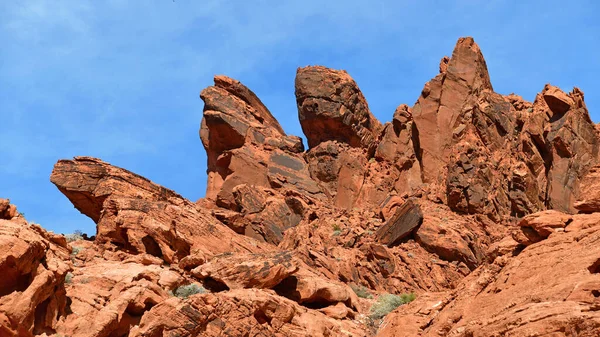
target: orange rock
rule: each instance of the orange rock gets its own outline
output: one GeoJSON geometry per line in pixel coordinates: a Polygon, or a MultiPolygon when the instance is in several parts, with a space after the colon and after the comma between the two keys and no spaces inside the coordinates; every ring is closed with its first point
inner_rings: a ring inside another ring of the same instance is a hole
{"type": "Polygon", "coordinates": [[[257,252],[263,250],[268,252],[269,248],[252,239],[238,236],[233,231],[211,216],[208,211],[181,197],[174,192],[155,184],[128,171],[89,157],[78,157],[72,161],[62,160],[57,163],[52,174],[52,181],[80,210],[97,222],[97,232],[96,241],[100,244],[105,243],[114,245],[118,249],[131,253],[147,253],[165,260],[169,263],[175,263],[191,253],[202,253],[210,256],[227,252],[257,252]]]}
{"type": "Polygon", "coordinates": [[[227,334],[234,336],[241,336],[249,333],[266,336],[345,336],[349,334],[353,336],[366,336],[365,329],[359,322],[345,321],[339,323],[319,312],[302,307],[294,302],[276,295],[273,291],[257,289],[240,289],[224,292],[192,296],[184,301],[176,298],[172,298],[152,308],[148,314],[144,315],[139,326],[132,329],[130,336],[138,337],[164,335],[195,336],[199,331],[204,336],[220,336],[227,334]]]}
{"type": "Polygon", "coordinates": [[[587,213],[600,212],[600,167],[595,165],[584,178],[581,183],[580,191],[578,200],[575,202],[574,206],[579,212],[583,213],[587,213]]]}
{"type": "Polygon", "coordinates": [[[381,124],[371,113],[365,98],[355,82],[346,71],[341,71],[319,66],[309,66],[302,68],[298,68],[295,83],[295,90],[300,123],[307,138],[309,147],[313,148],[325,141],[337,140],[354,147],[373,148],[376,138],[381,130],[381,124]]]}
{"type": "Polygon", "coordinates": [[[583,336],[594,336],[600,334],[600,315],[597,310],[599,304],[600,284],[598,280],[600,248],[596,243],[600,233],[600,223],[595,215],[577,215],[583,218],[595,218],[595,223],[584,229],[578,229],[551,236],[545,240],[529,246],[516,256],[498,259],[492,264],[481,267],[468,277],[453,291],[436,302],[428,301],[424,296],[416,299],[415,303],[389,315],[386,319],[387,323],[378,336],[471,336],[475,335],[488,336],[563,335],[568,331],[574,331],[583,336]]]}
{"type": "Polygon", "coordinates": [[[372,114],[357,84],[346,72],[318,66],[297,69],[295,88],[299,119],[311,149],[305,151],[300,137],[288,135],[259,98],[240,82],[224,76],[215,76],[213,85],[200,92],[205,105],[199,134],[208,158],[207,196],[194,203],[136,174],[89,156],[58,161],[50,179],[76,208],[96,222],[97,235],[93,238],[56,235],[26,221],[5,198],[0,203],[0,336],[24,337],[62,335],[77,337],[144,336],[487,336],[562,335],[595,336],[600,334],[600,301],[599,263],[600,211],[598,176],[600,127],[592,123],[580,89],[567,93],[547,84],[531,103],[514,94],[505,96],[494,92],[483,55],[472,38],[460,38],[451,56],[439,61],[439,74],[425,85],[414,107],[400,104],[389,123],[382,125],[372,114]],[[414,293],[418,299],[394,309],[381,320],[367,316],[380,294],[414,293]]]}
{"type": "Polygon", "coordinates": [[[293,262],[292,255],[288,252],[273,252],[275,253],[257,254],[241,254],[216,256],[210,261],[191,270],[191,274],[201,280],[209,280],[212,282],[219,283],[220,288],[236,289],[245,288],[273,288],[286,278],[295,273],[298,269],[297,264],[293,262]]]}
{"type": "Polygon", "coordinates": [[[12,220],[0,220],[0,289],[0,336],[28,336],[37,335],[56,329],[60,319],[68,315],[67,306],[67,299],[63,282],[70,268],[67,262],[69,254],[69,250],[52,242],[51,235],[36,225],[31,225],[21,218],[17,217],[12,220]]]}

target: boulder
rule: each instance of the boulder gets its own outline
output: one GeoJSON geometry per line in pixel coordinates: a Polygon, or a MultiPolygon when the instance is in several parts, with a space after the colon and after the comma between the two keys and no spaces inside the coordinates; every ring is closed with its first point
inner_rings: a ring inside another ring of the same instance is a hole
{"type": "Polygon", "coordinates": [[[320,66],[309,66],[297,69],[295,84],[295,90],[299,119],[304,133],[307,138],[309,147],[313,148],[323,142],[335,140],[349,145],[353,147],[373,148],[377,137],[381,129],[381,124],[370,111],[365,98],[355,82],[346,71],[335,70],[320,66]]]}
{"type": "Polygon", "coordinates": [[[378,241],[383,244],[390,246],[396,244],[401,240],[413,233],[422,222],[423,220],[423,214],[421,211],[420,206],[411,199],[408,199],[402,206],[397,208],[394,214],[383,226],[379,228],[375,234],[378,241]]]}
{"type": "Polygon", "coordinates": [[[528,245],[548,238],[552,233],[559,232],[564,232],[565,228],[572,220],[572,216],[555,210],[547,210],[528,215],[521,219],[521,220],[518,224],[527,240],[520,240],[522,244],[528,245]]]}
{"type": "Polygon", "coordinates": [[[270,253],[250,254],[223,255],[215,257],[210,261],[191,270],[191,274],[201,280],[209,280],[220,284],[222,288],[232,289],[251,288],[273,288],[286,278],[293,274],[298,270],[298,266],[293,260],[290,252],[274,252],[270,253]]]}
{"type": "Polygon", "coordinates": [[[0,198],[0,219],[10,220],[18,214],[14,205],[10,204],[10,202],[8,199],[4,199],[0,198]]]}

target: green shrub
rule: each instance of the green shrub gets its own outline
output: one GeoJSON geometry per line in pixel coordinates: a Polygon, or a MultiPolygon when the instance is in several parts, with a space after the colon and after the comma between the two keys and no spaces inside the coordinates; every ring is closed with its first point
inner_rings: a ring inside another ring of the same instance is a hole
{"type": "Polygon", "coordinates": [[[336,223],[332,225],[333,233],[332,235],[335,236],[339,236],[341,233],[341,226],[340,228],[339,224],[336,223]]]}
{"type": "Polygon", "coordinates": [[[374,296],[370,293],[369,292],[367,288],[361,285],[359,285],[351,284],[350,286],[351,288],[355,293],[358,297],[363,298],[372,299],[373,297],[374,296]]]}
{"type": "Polygon", "coordinates": [[[68,243],[79,240],[82,240],[83,238],[83,232],[80,230],[76,230],[71,234],[64,234],[65,237],[68,243]]]}
{"type": "Polygon", "coordinates": [[[84,248],[82,247],[77,246],[73,246],[72,249],[72,255],[75,256],[79,254],[80,252],[84,250],[84,248]]]}
{"type": "Polygon", "coordinates": [[[65,281],[63,281],[67,284],[70,284],[72,282],[73,274],[70,272],[68,272],[65,277],[65,281]]]}
{"type": "Polygon", "coordinates": [[[380,319],[384,317],[389,313],[398,307],[404,304],[409,303],[414,300],[417,296],[413,293],[408,294],[403,294],[399,295],[389,294],[384,294],[379,296],[376,303],[371,307],[370,312],[370,318],[375,319],[380,319]]]}
{"type": "Polygon", "coordinates": [[[172,293],[172,295],[180,298],[184,298],[184,299],[192,295],[205,293],[207,292],[205,288],[196,284],[191,284],[187,285],[181,286],[175,289],[172,293]]]}

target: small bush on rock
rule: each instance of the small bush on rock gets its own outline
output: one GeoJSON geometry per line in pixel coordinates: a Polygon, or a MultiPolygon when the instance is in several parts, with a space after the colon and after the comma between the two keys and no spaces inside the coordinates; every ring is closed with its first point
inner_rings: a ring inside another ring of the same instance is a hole
{"type": "Polygon", "coordinates": [[[394,310],[398,307],[404,304],[412,302],[417,296],[413,293],[408,294],[403,294],[399,295],[389,294],[384,294],[379,296],[376,303],[371,307],[370,314],[371,319],[380,319],[384,317],[389,313],[394,310]]]}
{"type": "Polygon", "coordinates": [[[66,234],[64,235],[68,243],[79,240],[82,240],[83,238],[83,233],[79,230],[77,230],[73,232],[75,233],[70,234],[66,234]]]}
{"type": "Polygon", "coordinates": [[[72,255],[75,256],[79,254],[80,252],[84,250],[84,248],[82,247],[77,246],[73,246],[72,249],[72,255]]]}
{"type": "Polygon", "coordinates": [[[359,285],[351,284],[350,286],[351,288],[355,293],[358,297],[363,298],[371,299],[374,297],[373,296],[368,290],[366,287],[359,285]]]}
{"type": "Polygon", "coordinates": [[[65,277],[65,281],[63,281],[67,284],[70,284],[72,282],[73,274],[70,272],[68,272],[65,277]]]}
{"type": "Polygon", "coordinates": [[[187,285],[181,286],[177,288],[172,292],[171,293],[172,295],[180,298],[184,298],[184,299],[192,295],[205,293],[207,292],[205,288],[196,284],[191,284],[187,285]]]}

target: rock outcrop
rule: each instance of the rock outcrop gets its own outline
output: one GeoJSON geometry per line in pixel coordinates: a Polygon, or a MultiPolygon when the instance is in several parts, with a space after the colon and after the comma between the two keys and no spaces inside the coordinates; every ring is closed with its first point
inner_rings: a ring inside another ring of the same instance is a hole
{"type": "Polygon", "coordinates": [[[600,270],[598,243],[600,227],[600,217],[596,214],[574,215],[573,220],[563,231],[556,231],[546,239],[527,247],[515,257],[507,256],[498,257],[493,263],[478,269],[466,278],[452,292],[418,300],[387,316],[385,326],[380,332],[380,336],[536,336],[559,335],[594,336],[600,334],[600,315],[598,311],[600,284],[597,274],[600,270]]]}
{"type": "Polygon", "coordinates": [[[307,138],[309,147],[312,148],[326,141],[336,140],[354,147],[363,147],[371,150],[376,143],[376,139],[381,129],[381,124],[371,113],[365,98],[355,82],[347,72],[334,70],[320,66],[309,66],[304,68],[299,68],[296,75],[295,87],[300,123],[307,138]]]}
{"type": "Polygon", "coordinates": [[[439,74],[426,84],[413,107],[400,103],[387,124],[376,120],[357,84],[347,72],[314,65],[297,69],[295,89],[299,120],[309,145],[306,151],[300,137],[287,135],[272,113],[249,88],[231,78],[216,75],[213,85],[199,93],[205,105],[199,133],[207,155],[207,187],[205,197],[195,202],[129,171],[89,156],[57,161],[50,179],[78,210],[96,222],[97,234],[91,238],[55,235],[27,221],[8,200],[0,200],[0,336],[24,337],[62,335],[71,337],[248,336],[527,336],[555,335],[594,336],[600,334],[599,279],[600,197],[598,152],[600,129],[591,121],[580,88],[567,93],[548,83],[532,102],[494,92],[482,52],[472,38],[459,38],[452,56],[440,59],[439,74]]]}
{"type": "Polygon", "coordinates": [[[163,259],[168,263],[175,263],[192,253],[200,253],[210,256],[223,253],[238,252],[256,252],[269,250],[269,247],[249,238],[238,235],[211,215],[209,211],[198,206],[183,198],[174,192],[121,168],[116,167],[97,159],[88,157],[77,157],[73,160],[62,160],[57,163],[52,173],[51,180],[72,202],[76,208],[96,222],[97,226],[96,243],[106,244],[133,254],[146,253],[163,259]]]}
{"type": "Polygon", "coordinates": [[[39,225],[29,224],[24,218],[14,216],[17,208],[5,199],[0,199],[0,207],[4,207],[4,214],[0,221],[0,294],[0,336],[30,336],[54,332],[58,325],[58,321],[68,315],[67,308],[67,300],[64,281],[71,267],[67,263],[69,256],[69,249],[63,237],[46,232],[39,225]]]}

